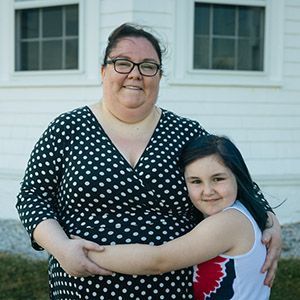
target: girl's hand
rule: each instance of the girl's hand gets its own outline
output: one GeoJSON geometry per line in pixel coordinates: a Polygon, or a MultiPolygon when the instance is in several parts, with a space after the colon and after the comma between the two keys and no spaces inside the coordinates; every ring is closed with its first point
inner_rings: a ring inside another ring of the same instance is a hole
{"type": "Polygon", "coordinates": [[[93,276],[98,275],[111,275],[112,272],[102,268],[90,260],[87,255],[88,251],[92,250],[95,251],[103,251],[105,248],[95,243],[75,236],[71,236],[71,238],[63,242],[63,245],[60,245],[60,249],[59,254],[56,254],[56,258],[59,262],[61,266],[69,275],[77,277],[93,276]]]}
{"type": "Polygon", "coordinates": [[[277,218],[272,212],[268,212],[269,217],[268,222],[270,224],[264,231],[262,237],[262,243],[266,245],[267,249],[267,256],[264,264],[261,271],[264,273],[267,272],[264,284],[270,287],[272,287],[275,277],[281,252],[282,245],[281,232],[281,228],[277,218]]]}

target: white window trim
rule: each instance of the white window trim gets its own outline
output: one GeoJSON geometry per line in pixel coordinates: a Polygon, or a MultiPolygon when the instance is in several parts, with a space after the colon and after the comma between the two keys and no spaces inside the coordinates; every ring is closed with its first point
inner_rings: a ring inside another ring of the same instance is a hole
{"type": "Polygon", "coordinates": [[[174,19],[174,51],[173,60],[171,64],[172,68],[169,83],[176,85],[206,85],[237,86],[280,87],[282,83],[283,38],[284,0],[268,1],[270,0],[184,0],[176,0],[174,19]],[[257,6],[255,5],[265,6],[266,11],[264,61],[264,71],[248,71],[214,70],[197,70],[193,69],[193,46],[194,32],[193,28],[194,24],[194,6],[195,2],[201,2],[217,4],[250,5],[257,6]]]}
{"type": "MultiPolygon", "coordinates": [[[[0,71],[0,87],[11,86],[24,86],[28,87],[41,86],[67,86],[78,85],[82,86],[91,85],[99,85],[100,78],[99,63],[99,1],[95,0],[83,1],[85,0],[37,0],[33,1],[24,1],[20,2],[10,1],[0,1],[9,3],[9,6],[4,7],[9,14],[9,26],[6,34],[2,37],[8,46],[10,55],[6,62],[2,55],[2,60],[6,65],[3,72],[8,72],[8,76],[0,71]],[[79,4],[79,67],[77,70],[25,71],[15,71],[15,9],[19,9],[67,5],[69,4],[79,4]]],[[[0,9],[2,8],[0,3],[0,9]]]]}

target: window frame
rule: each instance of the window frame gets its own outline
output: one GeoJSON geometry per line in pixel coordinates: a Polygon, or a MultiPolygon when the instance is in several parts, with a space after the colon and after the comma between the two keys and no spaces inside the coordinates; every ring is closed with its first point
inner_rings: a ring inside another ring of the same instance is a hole
{"type": "MultiPolygon", "coordinates": [[[[16,28],[15,37],[15,68],[14,68],[16,72],[25,71],[46,71],[77,70],[79,69],[79,29],[79,4],[71,4],[73,6],[77,6],[78,12],[78,31],[77,35],[67,35],[63,28],[65,28],[66,24],[66,8],[71,5],[63,5],[58,7],[62,8],[62,28],[61,35],[57,36],[44,36],[42,32],[42,22],[39,22],[38,35],[34,37],[22,37],[21,16],[21,12],[25,11],[27,10],[21,9],[15,10],[16,14],[15,15],[16,28]],[[50,41],[61,42],[61,47],[60,52],[62,60],[61,61],[61,68],[51,69],[43,68],[43,64],[44,50],[41,45],[50,41]],[[39,44],[38,58],[37,69],[31,69],[27,70],[22,68],[22,44],[31,43],[29,42],[34,42],[39,44]],[[77,50],[78,54],[77,57],[76,68],[66,68],[67,63],[66,54],[67,41],[75,40],[77,44],[77,50]]],[[[31,8],[32,9],[38,9],[37,13],[39,21],[41,21],[43,14],[42,9],[46,8],[50,8],[48,5],[47,7],[31,8]]]]}
{"type": "Polygon", "coordinates": [[[5,6],[10,12],[10,21],[9,28],[10,30],[6,36],[6,41],[9,46],[10,57],[6,65],[6,69],[10,71],[6,82],[0,79],[0,86],[52,86],[89,85],[99,85],[99,41],[99,13],[99,5],[98,1],[70,0],[32,0],[16,2],[13,0],[10,3],[10,7],[5,6]],[[30,71],[24,70],[15,70],[15,53],[17,46],[15,36],[16,31],[15,24],[15,12],[17,9],[38,8],[56,6],[72,5],[73,4],[78,4],[79,26],[78,36],[79,40],[78,49],[78,69],[62,70],[34,70],[30,71]],[[96,43],[91,47],[87,47],[87,43],[96,43]]]}
{"type": "Polygon", "coordinates": [[[175,9],[174,51],[171,74],[170,84],[181,85],[194,85],[249,86],[282,86],[283,35],[283,22],[284,0],[278,0],[275,1],[261,0],[184,0],[186,1],[176,0],[175,9]],[[194,8],[196,2],[215,4],[221,4],[255,6],[261,6],[265,7],[265,30],[264,61],[264,71],[219,70],[193,69],[193,62],[194,22],[194,8]],[[189,53],[185,57],[181,57],[183,53],[189,53]]]}

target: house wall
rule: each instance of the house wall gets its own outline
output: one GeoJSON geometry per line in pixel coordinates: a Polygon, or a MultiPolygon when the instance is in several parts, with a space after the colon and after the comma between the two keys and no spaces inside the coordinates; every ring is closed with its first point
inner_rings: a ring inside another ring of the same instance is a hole
{"type": "Polygon", "coordinates": [[[85,12],[86,27],[84,33],[85,56],[83,60],[82,74],[61,76],[53,73],[17,76],[13,71],[13,34],[14,30],[13,17],[13,1],[0,1],[0,19],[9,24],[5,30],[0,25],[0,40],[8,47],[0,47],[0,92],[0,218],[18,218],[14,208],[16,195],[32,147],[47,125],[56,115],[67,110],[97,101],[101,96],[101,81],[99,71],[107,36],[116,26],[127,21],[145,24],[152,27],[169,50],[165,56],[164,76],[162,81],[158,105],[183,115],[198,120],[209,132],[228,135],[240,148],[255,180],[260,186],[272,206],[277,206],[282,200],[288,200],[275,211],[282,223],[300,222],[300,204],[298,200],[300,192],[300,3],[296,0],[283,0],[282,44],[281,61],[279,65],[281,69],[281,78],[276,84],[262,85],[235,83],[222,83],[206,82],[205,73],[197,83],[178,79],[177,70],[185,60],[188,53],[176,48],[184,38],[176,25],[180,16],[185,14],[184,10],[178,12],[178,0],[151,1],[125,0],[89,0],[85,12]]]}

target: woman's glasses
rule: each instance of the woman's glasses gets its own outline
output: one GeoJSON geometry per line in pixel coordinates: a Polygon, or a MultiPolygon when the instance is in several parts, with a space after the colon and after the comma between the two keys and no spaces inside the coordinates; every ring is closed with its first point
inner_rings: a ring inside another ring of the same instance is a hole
{"type": "Polygon", "coordinates": [[[107,61],[106,63],[109,64],[113,64],[114,66],[114,70],[119,73],[122,74],[128,74],[133,70],[136,65],[141,75],[151,77],[155,76],[162,66],[158,64],[153,62],[147,62],[135,63],[127,59],[122,59],[116,58],[118,59],[112,59],[107,61]]]}

